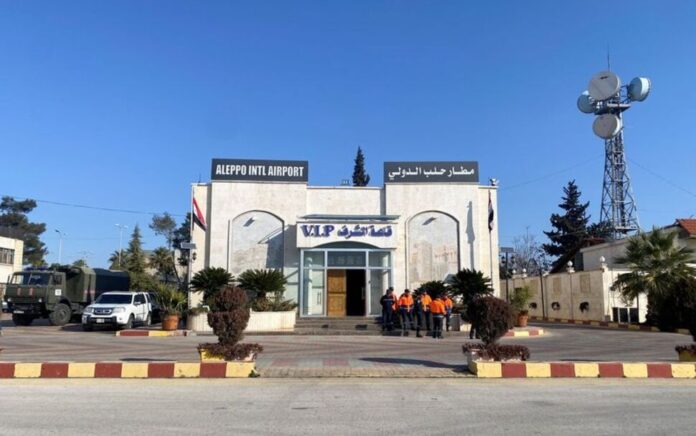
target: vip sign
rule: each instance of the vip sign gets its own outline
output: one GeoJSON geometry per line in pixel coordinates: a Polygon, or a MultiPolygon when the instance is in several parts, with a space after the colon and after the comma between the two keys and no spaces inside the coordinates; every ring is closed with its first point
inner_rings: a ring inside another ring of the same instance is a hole
{"type": "Polygon", "coordinates": [[[331,242],[342,242],[349,241],[366,243],[381,248],[396,248],[396,241],[395,226],[391,224],[333,223],[324,223],[320,224],[312,223],[298,223],[297,242],[297,247],[313,247],[331,242]]]}

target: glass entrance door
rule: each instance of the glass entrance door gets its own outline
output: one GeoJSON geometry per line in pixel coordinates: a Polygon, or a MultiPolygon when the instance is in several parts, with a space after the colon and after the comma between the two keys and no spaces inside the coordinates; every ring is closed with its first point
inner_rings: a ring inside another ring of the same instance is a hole
{"type": "Polygon", "coordinates": [[[378,316],[381,312],[379,301],[384,292],[392,284],[392,273],[391,252],[386,250],[372,249],[361,249],[319,248],[302,250],[301,255],[302,268],[301,273],[302,288],[300,294],[301,316],[378,316]]]}

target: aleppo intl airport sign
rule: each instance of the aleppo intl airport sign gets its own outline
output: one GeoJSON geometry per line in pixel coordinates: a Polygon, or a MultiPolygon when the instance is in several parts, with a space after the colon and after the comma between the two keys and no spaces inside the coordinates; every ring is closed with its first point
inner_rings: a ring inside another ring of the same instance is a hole
{"type": "Polygon", "coordinates": [[[392,248],[396,247],[396,230],[394,225],[390,224],[374,224],[335,222],[328,223],[322,222],[321,224],[313,223],[297,223],[297,246],[301,248],[313,247],[332,242],[346,242],[346,241],[366,243],[381,248],[392,248]]]}
{"type": "Polygon", "coordinates": [[[270,181],[293,182],[308,182],[308,161],[262,160],[222,159],[212,159],[211,180],[232,181],[270,181]]]}
{"type": "Polygon", "coordinates": [[[479,175],[478,162],[466,161],[453,161],[449,162],[384,162],[384,183],[479,183],[479,175]]]}

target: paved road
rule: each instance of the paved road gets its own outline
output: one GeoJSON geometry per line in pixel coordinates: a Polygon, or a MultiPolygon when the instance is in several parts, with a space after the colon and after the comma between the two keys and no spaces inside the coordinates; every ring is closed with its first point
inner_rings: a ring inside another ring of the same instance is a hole
{"type": "Polygon", "coordinates": [[[0,382],[1,435],[6,436],[22,435],[133,434],[183,435],[201,434],[264,435],[298,434],[307,435],[391,434],[452,435],[456,434],[619,435],[671,435],[694,434],[696,382],[686,381],[577,380],[511,381],[456,380],[274,380],[254,379],[250,380],[170,380],[166,381],[86,380],[36,380],[32,381],[8,380],[0,382]]]}
{"type": "MultiPolygon", "coordinates": [[[[420,367],[455,367],[463,364],[460,344],[467,339],[465,335],[452,335],[443,340],[372,336],[286,336],[247,336],[246,341],[261,343],[265,349],[259,360],[259,367],[320,367],[326,364],[354,366],[389,365],[420,367]]],[[[0,347],[5,349],[0,356],[1,360],[30,361],[63,360],[75,361],[114,360],[168,360],[197,361],[196,345],[201,342],[214,341],[215,337],[137,338],[115,337],[112,331],[83,332],[78,324],[60,328],[42,324],[25,327],[12,327],[10,321],[5,321],[4,336],[0,338],[0,347]]],[[[602,329],[576,326],[545,325],[546,336],[526,338],[507,338],[502,342],[527,345],[531,350],[532,360],[651,361],[672,361],[676,359],[675,345],[690,342],[691,338],[686,335],[602,329]]]]}

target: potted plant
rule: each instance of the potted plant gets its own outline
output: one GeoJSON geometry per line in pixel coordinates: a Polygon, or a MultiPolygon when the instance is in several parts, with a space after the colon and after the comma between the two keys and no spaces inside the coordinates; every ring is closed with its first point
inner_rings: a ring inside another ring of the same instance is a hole
{"type": "Polygon", "coordinates": [[[285,287],[287,280],[282,271],[274,269],[250,269],[241,273],[239,277],[239,286],[246,291],[250,301],[251,313],[247,331],[282,331],[293,330],[295,325],[297,304],[293,301],[284,299],[285,287]]]}
{"type": "Polygon", "coordinates": [[[172,331],[177,329],[182,311],[185,309],[187,301],[185,294],[171,285],[161,284],[157,286],[156,293],[156,297],[161,309],[162,323],[162,329],[166,331],[172,331]]]}
{"type": "Polygon", "coordinates": [[[515,327],[526,327],[528,323],[528,317],[529,313],[528,308],[529,301],[531,298],[531,290],[526,286],[520,288],[516,288],[510,300],[510,303],[515,311],[516,315],[516,320],[515,327]]]}
{"type": "Polygon", "coordinates": [[[243,332],[247,325],[250,315],[245,291],[239,287],[231,286],[226,286],[212,299],[211,312],[207,313],[208,323],[212,326],[214,334],[218,337],[218,343],[202,343],[197,347],[202,361],[226,361],[249,362],[254,361],[257,354],[263,350],[259,344],[244,344],[239,342],[243,337],[243,332]]]}
{"type": "Polygon", "coordinates": [[[191,290],[201,295],[200,299],[201,303],[190,309],[187,314],[186,325],[189,330],[205,333],[213,332],[207,320],[207,313],[214,297],[223,287],[234,281],[234,276],[223,268],[215,267],[206,267],[195,274],[192,279],[190,284],[191,290]]]}
{"type": "Polygon", "coordinates": [[[475,368],[475,361],[487,361],[526,360],[531,356],[527,347],[516,345],[498,345],[498,340],[503,337],[508,330],[513,327],[515,314],[511,305],[505,301],[492,296],[485,296],[472,300],[467,311],[469,317],[478,337],[482,340],[483,344],[473,342],[463,344],[463,351],[467,358],[469,368],[475,368]]]}

